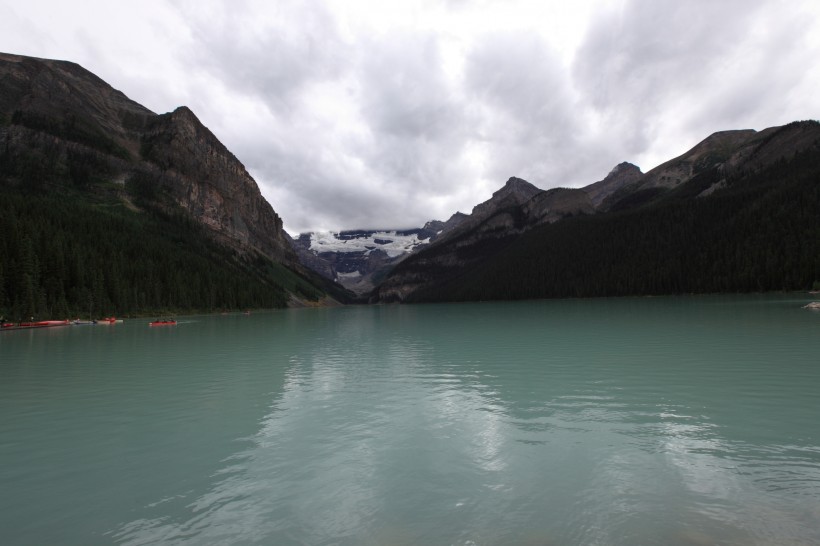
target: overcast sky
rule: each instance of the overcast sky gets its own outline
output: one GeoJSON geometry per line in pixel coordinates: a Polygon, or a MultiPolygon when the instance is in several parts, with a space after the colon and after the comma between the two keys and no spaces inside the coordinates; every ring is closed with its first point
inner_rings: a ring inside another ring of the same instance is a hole
{"type": "Polygon", "coordinates": [[[395,228],[419,226],[429,219],[445,219],[458,209],[466,213],[515,175],[544,189],[556,186],[580,187],[601,179],[618,163],[630,160],[645,171],[683,152],[716,130],[746,128],[757,129],[820,116],[820,2],[739,0],[551,1],[543,0],[328,0],[64,1],[31,0],[0,3],[0,51],[76,61],[157,114],[186,104],[246,166],[291,233],[316,229],[395,228]]]}

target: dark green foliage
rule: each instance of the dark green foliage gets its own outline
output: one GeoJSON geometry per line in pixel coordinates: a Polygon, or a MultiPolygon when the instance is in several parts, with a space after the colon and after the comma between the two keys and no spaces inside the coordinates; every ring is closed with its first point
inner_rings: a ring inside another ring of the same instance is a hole
{"type": "Polygon", "coordinates": [[[154,202],[160,193],[161,185],[160,178],[143,172],[137,172],[132,174],[126,184],[126,188],[128,192],[133,198],[136,203],[142,206],[154,202]]]}
{"type": "Polygon", "coordinates": [[[105,156],[96,152],[81,148],[67,150],[51,139],[39,139],[32,142],[27,146],[10,149],[8,139],[0,152],[0,184],[7,184],[11,182],[25,191],[40,193],[47,188],[62,186],[83,190],[103,182],[110,176],[111,170],[105,156]]]}
{"type": "Polygon", "coordinates": [[[40,197],[0,187],[0,314],[12,319],[116,315],[170,311],[204,311],[253,307],[283,307],[288,299],[284,287],[290,288],[311,300],[324,295],[299,275],[262,257],[247,260],[213,243],[196,223],[186,217],[133,212],[116,203],[91,205],[87,200],[67,193],[57,198],[40,197]]]}
{"type": "Polygon", "coordinates": [[[610,210],[613,212],[624,210],[637,207],[654,202],[657,198],[669,190],[658,187],[656,188],[648,188],[639,190],[630,194],[614,203],[610,210]]]}
{"type": "Polygon", "coordinates": [[[104,177],[109,174],[109,168],[106,162],[104,161],[96,154],[77,151],[68,151],[66,159],[66,165],[68,180],[74,187],[81,190],[86,189],[91,185],[98,184],[104,181],[104,177]]]}
{"type": "Polygon", "coordinates": [[[728,180],[725,188],[706,198],[692,198],[721,177],[715,168],[703,172],[688,183],[646,202],[640,198],[619,212],[572,218],[531,230],[471,269],[459,271],[413,296],[414,301],[509,299],[794,290],[803,290],[817,285],[820,273],[820,155],[814,149],[759,172],[740,174],[728,180]]]}
{"type": "Polygon", "coordinates": [[[41,131],[63,139],[83,144],[104,153],[119,157],[123,159],[129,159],[130,155],[125,149],[103,133],[93,122],[81,118],[72,113],[67,113],[60,117],[50,117],[36,113],[17,110],[12,115],[11,122],[16,125],[20,125],[36,131],[41,131]]]}

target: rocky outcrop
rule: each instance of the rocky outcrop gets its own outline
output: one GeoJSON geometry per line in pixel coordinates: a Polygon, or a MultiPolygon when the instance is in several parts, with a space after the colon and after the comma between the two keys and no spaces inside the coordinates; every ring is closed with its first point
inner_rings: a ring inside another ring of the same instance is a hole
{"type": "Polygon", "coordinates": [[[427,231],[432,233],[431,242],[445,235],[453,230],[470,216],[460,212],[455,212],[447,221],[433,220],[428,222],[423,226],[423,230],[427,231]]]}
{"type": "Polygon", "coordinates": [[[603,202],[614,193],[637,182],[643,175],[639,167],[627,162],[623,162],[615,166],[604,179],[584,187],[583,191],[588,195],[592,205],[596,209],[600,207],[603,202]]]}
{"type": "Polygon", "coordinates": [[[593,203],[586,191],[579,189],[556,188],[537,194],[521,207],[526,218],[528,227],[548,223],[553,223],[568,216],[573,216],[581,214],[593,214],[595,211],[593,203]]]}
{"type": "Polygon", "coordinates": [[[470,223],[478,223],[503,209],[524,204],[537,194],[543,191],[526,181],[516,177],[512,177],[507,180],[504,186],[495,192],[490,199],[474,207],[469,219],[470,223]]]}

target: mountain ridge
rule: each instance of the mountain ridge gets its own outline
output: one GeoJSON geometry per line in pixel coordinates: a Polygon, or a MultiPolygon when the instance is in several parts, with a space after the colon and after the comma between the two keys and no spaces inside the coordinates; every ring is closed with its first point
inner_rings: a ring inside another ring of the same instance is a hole
{"type": "MultiPolygon", "coordinates": [[[[602,180],[578,189],[555,188],[534,194],[524,203],[498,208],[477,218],[468,217],[457,231],[410,256],[395,268],[373,294],[373,301],[426,301],[422,294],[436,292],[436,301],[448,299],[436,286],[442,283],[455,289],[454,280],[493,263],[523,236],[544,226],[582,217],[608,217],[612,214],[634,214],[646,207],[659,207],[706,198],[723,190],[738,192],[743,180],[752,179],[762,171],[791,163],[803,154],[820,154],[820,122],[802,121],[758,131],[749,130],[723,131],[711,135],[686,152],[645,173],[630,163],[620,163],[602,180]]],[[[524,268],[518,270],[521,275],[531,274],[524,268]]],[[[817,275],[820,279],[820,261],[817,275]]]]}

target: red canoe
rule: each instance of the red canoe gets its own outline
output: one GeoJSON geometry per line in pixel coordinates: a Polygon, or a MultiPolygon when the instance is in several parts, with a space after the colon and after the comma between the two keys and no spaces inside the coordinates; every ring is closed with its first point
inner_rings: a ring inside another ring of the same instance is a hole
{"type": "Polygon", "coordinates": [[[177,325],[177,321],[175,320],[158,320],[149,323],[149,326],[166,326],[177,325]]]}
{"type": "Polygon", "coordinates": [[[41,328],[59,326],[64,326],[71,323],[67,320],[50,320],[46,321],[41,321],[14,323],[2,323],[2,330],[11,330],[26,329],[41,328]]]}

